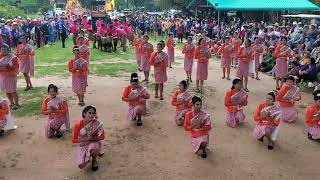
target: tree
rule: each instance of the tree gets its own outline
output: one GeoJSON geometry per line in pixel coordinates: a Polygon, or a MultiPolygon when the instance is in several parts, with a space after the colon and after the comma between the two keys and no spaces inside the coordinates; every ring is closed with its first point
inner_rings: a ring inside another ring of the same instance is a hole
{"type": "Polygon", "coordinates": [[[82,7],[89,8],[91,7],[91,1],[93,0],[79,0],[79,2],[80,2],[82,7]]]}
{"type": "Polygon", "coordinates": [[[24,15],[23,11],[22,11],[16,7],[15,7],[10,4],[6,2],[0,2],[0,17],[6,18],[6,19],[10,18],[14,18],[18,16],[22,16],[24,15]]]}
{"type": "Polygon", "coordinates": [[[314,4],[320,5],[320,0],[311,0],[311,2],[316,3],[314,4]]]}

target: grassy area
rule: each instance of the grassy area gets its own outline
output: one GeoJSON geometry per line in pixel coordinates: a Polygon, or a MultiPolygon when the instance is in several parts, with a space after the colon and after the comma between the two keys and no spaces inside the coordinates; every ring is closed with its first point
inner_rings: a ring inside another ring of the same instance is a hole
{"type": "Polygon", "coordinates": [[[136,72],[137,70],[137,65],[132,63],[110,63],[106,64],[94,64],[90,65],[90,73],[94,74],[98,76],[104,76],[108,75],[112,77],[118,76],[121,73],[127,73],[136,72]]]}
{"type": "MultiPolygon", "coordinates": [[[[120,73],[125,72],[135,72],[137,69],[137,65],[133,63],[126,63],[121,62],[117,63],[112,63],[92,64],[90,66],[90,74],[92,74],[100,76],[106,76],[108,75],[114,77],[118,76],[120,73]]],[[[50,76],[59,76],[68,77],[70,74],[67,68],[67,65],[57,65],[55,66],[38,66],[36,70],[36,75],[37,77],[50,76]]]]}
{"type": "Polygon", "coordinates": [[[20,109],[12,111],[12,115],[13,114],[17,117],[19,117],[37,115],[41,114],[41,108],[42,102],[47,95],[47,88],[45,87],[34,87],[34,88],[28,91],[24,91],[24,88],[18,88],[18,96],[19,94],[21,104],[22,104],[20,109]]]}
{"type": "Polygon", "coordinates": [[[179,49],[179,51],[183,49],[184,43],[176,43],[176,50],[178,51],[179,49]]]}
{"type": "MultiPolygon", "coordinates": [[[[150,36],[149,40],[151,44],[152,43],[154,46],[154,48],[156,48],[155,45],[161,40],[165,41],[166,40],[166,36],[157,36],[157,40],[155,40],[155,36],[150,36]]],[[[176,49],[178,50],[182,50],[184,43],[180,43],[176,42],[176,49]]]]}
{"type": "MultiPolygon", "coordinates": [[[[47,87],[34,87],[34,88],[28,91],[24,91],[24,88],[18,88],[18,93],[20,100],[21,106],[22,107],[18,109],[13,111],[12,110],[12,114],[17,117],[22,117],[26,116],[39,115],[41,114],[41,111],[42,101],[48,96],[47,91],[47,87]]],[[[63,97],[68,101],[69,101],[73,98],[71,96],[69,97],[63,97]]]]}
{"type": "Polygon", "coordinates": [[[67,66],[67,62],[66,65],[62,65],[48,66],[38,66],[34,69],[36,69],[36,77],[51,76],[63,76],[65,77],[69,75],[68,67],[67,66]]]}
{"type": "MultiPolygon", "coordinates": [[[[60,63],[67,63],[69,59],[70,59],[74,56],[73,55],[72,51],[73,45],[71,37],[66,41],[66,48],[62,48],[61,42],[59,40],[56,44],[49,47],[43,47],[39,49],[36,49],[35,54],[36,52],[36,64],[41,65],[41,64],[60,63]]],[[[91,49],[91,61],[96,61],[116,59],[129,60],[134,58],[133,47],[129,47],[127,52],[122,52],[120,48],[117,53],[112,53],[102,52],[96,49],[91,49]]]]}
{"type": "MultiPolygon", "coordinates": [[[[36,76],[40,77],[45,76],[52,76],[56,75],[61,76],[68,76],[69,74],[67,67],[67,63],[73,56],[72,50],[73,46],[71,37],[66,42],[66,48],[61,48],[61,42],[57,42],[57,44],[49,47],[43,47],[39,49],[36,49],[36,76]],[[50,66],[50,64],[55,64],[57,65],[50,66]]],[[[130,64],[129,61],[134,62],[134,58],[135,58],[132,46],[130,47],[127,52],[123,52],[120,48],[117,53],[112,53],[102,52],[96,49],[91,49],[91,57],[90,62],[107,62],[109,63],[102,64],[90,65],[90,69],[94,74],[99,75],[107,75],[114,76],[118,75],[119,71],[128,72],[134,71],[137,67],[133,64],[130,64]],[[128,63],[117,62],[119,61],[128,61],[128,63]],[[111,64],[110,62],[116,62],[111,64]]]]}

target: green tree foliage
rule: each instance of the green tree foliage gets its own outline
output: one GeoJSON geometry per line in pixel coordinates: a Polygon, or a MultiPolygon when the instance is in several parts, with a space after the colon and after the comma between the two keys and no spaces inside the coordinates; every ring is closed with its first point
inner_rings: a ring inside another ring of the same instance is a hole
{"type": "Polygon", "coordinates": [[[316,3],[314,4],[320,5],[320,0],[311,0],[311,2],[316,3]]]}
{"type": "Polygon", "coordinates": [[[90,8],[91,6],[91,0],[79,0],[79,2],[80,2],[82,7],[90,8]]]}
{"type": "Polygon", "coordinates": [[[15,7],[10,4],[6,2],[0,1],[0,17],[3,18],[14,18],[18,16],[23,16],[24,13],[19,8],[15,7]]]}
{"type": "MultiPolygon", "coordinates": [[[[16,0],[4,0],[9,4],[23,11],[27,14],[35,13],[40,12],[46,12],[50,9],[53,7],[50,4],[49,0],[21,0],[21,3],[17,4],[16,5],[16,0]]],[[[0,1],[1,3],[1,0],[0,1]]]]}
{"type": "Polygon", "coordinates": [[[182,10],[186,8],[186,7],[189,3],[190,2],[192,1],[190,0],[155,0],[159,7],[164,10],[173,9],[178,9],[182,10]]]}

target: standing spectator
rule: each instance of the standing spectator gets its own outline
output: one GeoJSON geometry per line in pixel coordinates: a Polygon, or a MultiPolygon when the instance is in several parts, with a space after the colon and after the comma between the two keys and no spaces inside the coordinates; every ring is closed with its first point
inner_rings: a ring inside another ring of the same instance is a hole
{"type": "Polygon", "coordinates": [[[185,26],[183,21],[181,19],[180,22],[178,24],[178,31],[177,29],[178,36],[178,40],[181,44],[183,42],[183,38],[185,26]]]}
{"type": "Polygon", "coordinates": [[[44,43],[45,46],[48,47],[47,43],[48,44],[49,33],[48,28],[48,22],[46,21],[44,21],[44,23],[40,28],[43,33],[43,36],[42,36],[44,43]]]}

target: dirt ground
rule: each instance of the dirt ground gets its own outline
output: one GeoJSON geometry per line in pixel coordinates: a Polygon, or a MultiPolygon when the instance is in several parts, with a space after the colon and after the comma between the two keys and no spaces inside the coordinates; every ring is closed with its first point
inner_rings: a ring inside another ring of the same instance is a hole
{"type": "MultiPolygon", "coordinates": [[[[205,110],[211,113],[213,129],[210,134],[210,151],[207,159],[202,159],[191,153],[190,134],[184,131],[182,127],[176,127],[173,120],[174,110],[170,103],[173,90],[179,81],[185,78],[183,68],[181,53],[174,68],[168,70],[169,80],[165,87],[165,100],[161,101],[153,98],[154,92],[150,85],[149,91],[152,96],[148,103],[150,114],[145,118],[143,127],[137,127],[124,119],[124,114],[127,108],[127,104],[121,101],[123,88],[129,83],[129,74],[118,78],[89,76],[89,85],[86,100],[87,104],[94,105],[97,109],[101,121],[103,121],[107,139],[103,143],[105,155],[99,159],[99,171],[92,173],[89,166],[82,170],[78,169],[75,159],[76,146],[71,143],[70,133],[59,139],[47,139],[44,135],[44,127],[45,117],[27,117],[14,120],[18,126],[17,130],[6,135],[0,139],[0,180],[110,180],[154,180],[211,180],[224,179],[228,180],[237,179],[274,179],[301,179],[316,180],[320,178],[319,164],[320,160],[319,151],[320,144],[307,140],[303,119],[304,109],[299,108],[299,120],[293,124],[282,123],[276,145],[273,151],[268,150],[264,144],[256,141],[252,138],[253,122],[253,113],[258,104],[264,101],[265,94],[275,87],[273,79],[261,74],[261,81],[249,80],[249,105],[244,109],[247,116],[245,124],[236,129],[228,128],[224,121],[225,108],[223,104],[223,100],[226,90],[231,87],[231,81],[221,79],[220,63],[216,60],[210,61],[209,80],[205,82],[204,103],[205,110]]],[[[62,79],[57,77],[33,79],[35,86],[42,86],[53,82],[60,87],[60,94],[67,96],[72,95],[71,86],[71,79],[62,79]]],[[[72,100],[69,105],[72,124],[80,119],[82,108],[78,107],[76,101],[72,100]]],[[[297,104],[301,106],[311,103],[310,94],[303,94],[303,100],[297,104]]],[[[189,90],[193,92],[196,83],[192,83],[189,90]]],[[[19,86],[24,87],[23,80],[19,80],[19,86]]]]}

